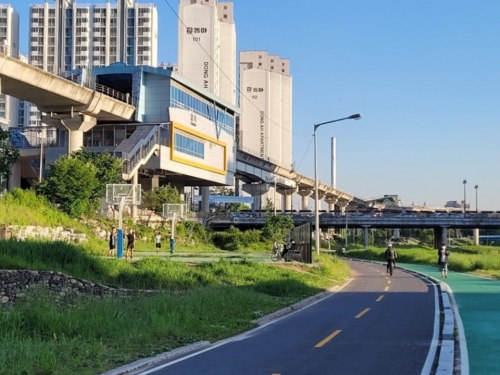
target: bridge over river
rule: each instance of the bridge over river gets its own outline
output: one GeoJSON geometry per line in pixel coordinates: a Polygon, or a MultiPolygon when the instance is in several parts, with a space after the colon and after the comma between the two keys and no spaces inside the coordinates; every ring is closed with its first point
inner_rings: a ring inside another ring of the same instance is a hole
{"type": "MultiPolygon", "coordinates": [[[[500,213],[461,213],[457,212],[449,213],[427,213],[415,212],[389,213],[383,212],[362,213],[358,212],[351,213],[329,212],[320,214],[320,228],[350,228],[363,229],[365,233],[365,246],[368,242],[368,232],[369,228],[394,229],[410,228],[415,229],[433,229],[435,233],[435,239],[436,245],[446,241],[448,229],[500,229],[500,213]]],[[[259,228],[263,226],[268,215],[273,213],[243,212],[235,212],[207,217],[206,222],[209,227],[216,229],[224,229],[234,226],[242,229],[259,228]]],[[[278,213],[282,215],[291,215],[296,226],[309,222],[314,231],[314,212],[300,212],[298,213],[278,213]]]]}

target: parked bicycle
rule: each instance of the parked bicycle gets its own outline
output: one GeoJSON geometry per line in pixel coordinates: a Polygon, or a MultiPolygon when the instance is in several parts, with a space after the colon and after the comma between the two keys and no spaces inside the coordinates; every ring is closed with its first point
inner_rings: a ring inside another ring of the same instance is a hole
{"type": "Polygon", "coordinates": [[[296,261],[303,262],[302,252],[294,246],[296,244],[292,244],[288,249],[286,244],[274,242],[271,255],[271,260],[275,262],[280,260],[284,260],[286,262],[296,261]]]}

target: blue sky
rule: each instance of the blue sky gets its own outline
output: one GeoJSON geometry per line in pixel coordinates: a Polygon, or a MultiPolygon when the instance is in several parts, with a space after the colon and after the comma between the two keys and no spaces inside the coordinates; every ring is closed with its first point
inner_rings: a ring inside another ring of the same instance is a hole
{"type": "MultiPolygon", "coordinates": [[[[467,1],[445,0],[318,0],[314,1],[256,0],[233,0],[234,6],[238,50],[265,50],[290,60],[294,86],[293,133],[293,157],[297,170],[309,176],[314,175],[312,134],[314,124],[360,113],[364,116],[361,121],[345,121],[318,128],[318,147],[320,180],[330,182],[330,140],[334,135],[337,139],[337,187],[365,199],[388,194],[398,194],[404,204],[443,206],[447,200],[463,200],[464,190],[463,180],[467,179],[467,200],[475,210],[475,184],[479,185],[478,194],[479,208],[483,210],[500,210],[500,175],[497,164],[500,159],[500,42],[500,0],[467,1]]],[[[156,3],[159,16],[159,61],[164,62],[177,62],[177,17],[178,1],[174,0],[141,1],[141,3],[156,3]]],[[[16,0],[13,5],[21,15],[21,49],[26,52],[29,3],[43,3],[35,0],[16,0]]],[[[85,0],[78,3],[105,3],[101,1],[85,0]]]]}

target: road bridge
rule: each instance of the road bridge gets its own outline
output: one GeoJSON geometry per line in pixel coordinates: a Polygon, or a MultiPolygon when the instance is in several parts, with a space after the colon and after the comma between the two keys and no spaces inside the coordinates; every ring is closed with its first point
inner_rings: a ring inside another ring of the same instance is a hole
{"type": "MultiPolygon", "coordinates": [[[[333,228],[342,229],[346,228],[353,229],[362,229],[364,233],[364,245],[368,247],[369,229],[401,229],[405,228],[418,229],[434,229],[435,247],[442,243],[446,243],[448,229],[473,229],[478,235],[478,229],[486,229],[495,230],[500,229],[500,214],[496,213],[489,214],[477,213],[469,213],[465,215],[458,213],[450,213],[446,214],[410,212],[399,214],[379,212],[371,214],[354,213],[345,215],[339,212],[322,212],[319,217],[320,229],[333,228]]],[[[260,228],[265,224],[266,218],[263,213],[255,212],[234,213],[214,215],[207,217],[206,222],[208,226],[214,229],[226,229],[232,226],[243,229],[260,228]]],[[[314,212],[300,212],[298,213],[278,213],[291,216],[296,226],[309,222],[314,230],[315,221],[314,212]]],[[[475,238],[475,243],[480,240],[475,238]]]]}
{"type": "Polygon", "coordinates": [[[83,133],[89,130],[96,125],[97,121],[133,121],[136,109],[128,95],[107,88],[103,86],[89,83],[86,88],[84,81],[73,82],[73,76],[69,75],[65,78],[38,68],[21,61],[2,49],[0,53],[0,93],[30,102],[36,105],[40,111],[47,113],[42,117],[42,122],[69,131],[68,151],[72,152],[81,148],[83,144],[83,133]]]}

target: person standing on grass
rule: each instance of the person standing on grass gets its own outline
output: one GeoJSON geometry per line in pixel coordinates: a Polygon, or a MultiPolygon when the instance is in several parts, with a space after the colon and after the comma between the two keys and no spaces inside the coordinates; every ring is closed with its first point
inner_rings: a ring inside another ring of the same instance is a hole
{"type": "Polygon", "coordinates": [[[157,232],[156,236],[155,237],[155,241],[156,253],[158,254],[161,248],[161,243],[162,237],[160,233],[161,232],[157,232]]]}
{"type": "Polygon", "coordinates": [[[445,244],[444,245],[443,243],[438,251],[438,263],[442,277],[443,278],[447,278],[449,258],[450,253],[447,249],[445,244]]]}
{"type": "Polygon", "coordinates": [[[111,232],[109,236],[109,247],[108,256],[110,257],[114,257],[115,250],[116,246],[116,228],[114,227],[112,227],[111,232]]]}
{"type": "Polygon", "coordinates": [[[135,235],[134,230],[130,229],[129,233],[127,235],[127,247],[125,259],[129,259],[128,258],[130,252],[130,259],[132,259],[135,245],[135,240],[136,236],[135,235]]]}

